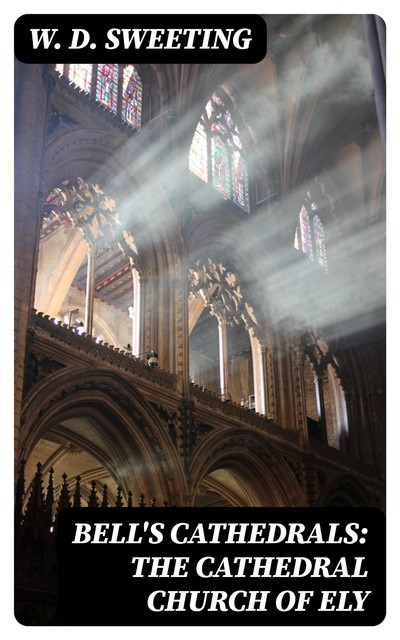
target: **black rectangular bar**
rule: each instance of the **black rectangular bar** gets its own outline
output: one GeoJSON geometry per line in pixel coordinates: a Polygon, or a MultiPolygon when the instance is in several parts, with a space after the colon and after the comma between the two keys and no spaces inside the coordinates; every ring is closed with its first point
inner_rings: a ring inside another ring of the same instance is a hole
{"type": "Polygon", "coordinates": [[[245,64],[259,62],[265,57],[267,50],[267,26],[265,20],[259,15],[238,14],[230,15],[209,14],[189,15],[175,14],[118,15],[26,14],[16,19],[14,31],[16,58],[25,63],[177,63],[241,63],[245,64]]]}

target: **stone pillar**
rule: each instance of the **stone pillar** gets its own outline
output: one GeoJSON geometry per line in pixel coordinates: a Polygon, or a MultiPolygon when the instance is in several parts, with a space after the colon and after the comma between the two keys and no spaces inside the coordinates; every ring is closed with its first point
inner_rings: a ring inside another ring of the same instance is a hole
{"type": "Polygon", "coordinates": [[[95,247],[89,244],[87,254],[87,269],[86,292],[85,321],[85,332],[88,336],[92,336],[93,330],[94,295],[95,277],[95,247]]]}
{"type": "Polygon", "coordinates": [[[184,270],[182,269],[181,277],[177,278],[173,281],[171,304],[173,307],[173,316],[174,321],[171,328],[172,340],[173,367],[172,371],[178,375],[179,384],[182,384],[182,391],[185,396],[190,396],[189,359],[189,316],[188,301],[189,297],[187,280],[184,276],[184,270]]]}
{"type": "Polygon", "coordinates": [[[263,415],[267,415],[267,381],[266,368],[267,364],[266,360],[267,356],[267,350],[265,346],[261,344],[259,344],[259,385],[259,399],[260,405],[258,408],[256,405],[256,411],[263,415]]]}
{"type": "Polygon", "coordinates": [[[36,268],[41,220],[42,206],[44,195],[41,191],[41,170],[47,120],[48,92],[51,88],[51,84],[46,82],[45,65],[23,64],[16,61],[15,89],[14,152],[14,201],[15,209],[14,232],[14,311],[15,345],[14,350],[15,382],[14,403],[15,401],[16,449],[18,449],[18,432],[22,399],[27,328],[34,297],[36,268]]]}
{"type": "Polygon", "coordinates": [[[153,323],[154,317],[152,313],[157,300],[154,294],[154,279],[149,275],[144,275],[142,274],[140,278],[141,284],[141,328],[140,349],[139,353],[142,354],[148,349],[154,348],[159,353],[154,337],[155,333],[153,323]]]}
{"type": "Polygon", "coordinates": [[[218,322],[219,348],[219,361],[220,383],[220,393],[223,400],[227,399],[228,389],[228,352],[227,329],[227,324],[225,319],[219,319],[218,322]]]}
{"type": "Polygon", "coordinates": [[[350,391],[345,391],[344,393],[347,413],[348,421],[348,431],[347,450],[349,454],[355,457],[360,458],[360,452],[359,445],[354,426],[360,423],[359,413],[357,411],[357,400],[354,392],[350,391]]]}
{"type": "Polygon", "coordinates": [[[276,422],[278,418],[277,407],[277,388],[276,384],[277,368],[277,364],[272,345],[271,338],[268,338],[265,351],[265,383],[266,405],[266,413],[276,422]]]}
{"type": "Polygon", "coordinates": [[[321,433],[322,442],[327,443],[327,430],[325,408],[324,396],[323,383],[323,378],[322,374],[318,374],[316,378],[316,391],[317,403],[321,433]]]}
{"type": "Polygon", "coordinates": [[[140,342],[141,334],[141,293],[142,295],[141,287],[141,279],[139,274],[136,269],[132,267],[133,289],[133,305],[132,328],[132,354],[138,356],[142,351],[140,342]]]}
{"type": "Polygon", "coordinates": [[[277,382],[276,389],[277,401],[276,418],[283,428],[298,432],[300,441],[308,443],[306,412],[304,404],[305,400],[302,359],[297,349],[292,342],[283,337],[279,341],[275,354],[277,365],[277,382]]]}
{"type": "Polygon", "coordinates": [[[296,347],[293,351],[295,362],[294,390],[295,396],[296,419],[298,435],[300,443],[306,448],[309,444],[309,440],[307,420],[306,397],[304,382],[304,365],[303,356],[301,350],[296,347]]]}

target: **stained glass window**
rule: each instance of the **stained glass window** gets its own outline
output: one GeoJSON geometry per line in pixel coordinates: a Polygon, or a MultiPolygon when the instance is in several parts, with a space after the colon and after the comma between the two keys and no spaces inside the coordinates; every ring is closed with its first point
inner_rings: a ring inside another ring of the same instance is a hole
{"type": "Polygon", "coordinates": [[[97,72],[93,73],[93,64],[55,64],[54,69],[60,76],[65,75],[74,86],[90,95],[99,103],[107,107],[114,115],[118,115],[133,128],[137,129],[141,128],[142,114],[142,82],[139,74],[133,65],[126,65],[121,73],[119,64],[96,64],[97,72]]]}
{"type": "Polygon", "coordinates": [[[242,156],[238,150],[236,150],[231,154],[232,164],[232,173],[233,191],[232,193],[233,201],[244,209],[249,210],[248,183],[247,167],[242,156]]]}
{"type": "Polygon", "coordinates": [[[325,242],[325,236],[323,226],[319,217],[316,214],[313,218],[313,224],[314,236],[316,252],[316,256],[319,263],[327,270],[327,262],[325,242]]]}
{"type": "Polygon", "coordinates": [[[212,97],[212,101],[217,105],[220,107],[222,107],[224,106],[224,102],[220,96],[218,96],[215,92],[212,97]]]}
{"type": "Polygon", "coordinates": [[[91,88],[92,72],[92,64],[70,64],[68,72],[68,79],[85,92],[90,93],[91,88]]]}
{"type": "Polygon", "coordinates": [[[325,236],[324,229],[321,220],[318,215],[314,213],[312,219],[309,212],[314,212],[318,210],[318,204],[312,199],[310,190],[308,191],[299,213],[299,224],[296,228],[294,242],[295,249],[301,251],[307,255],[311,260],[315,261],[327,271],[328,269],[325,236]]]}
{"type": "Polygon", "coordinates": [[[214,110],[214,108],[211,100],[209,100],[206,105],[205,109],[207,116],[208,119],[210,119],[214,110]]]}
{"type": "Polygon", "coordinates": [[[193,137],[189,154],[189,170],[206,182],[210,182],[225,198],[230,198],[237,205],[246,211],[250,211],[249,198],[249,182],[245,154],[241,140],[239,130],[233,109],[229,107],[230,101],[218,93],[214,93],[206,104],[205,108],[193,137]]]}
{"type": "Polygon", "coordinates": [[[118,64],[99,64],[97,68],[96,99],[110,109],[113,113],[117,113],[118,85],[118,64]]]}
{"type": "Polygon", "coordinates": [[[312,261],[313,257],[313,252],[311,232],[311,228],[310,224],[309,215],[304,205],[301,208],[299,216],[300,218],[300,222],[301,244],[302,250],[312,261]]]}
{"type": "Polygon", "coordinates": [[[204,126],[201,122],[199,122],[196,129],[192,142],[189,157],[189,169],[206,183],[208,180],[208,168],[207,145],[207,138],[204,126]]]}
{"type": "Polygon", "coordinates": [[[230,175],[229,158],[226,146],[224,142],[219,137],[213,136],[211,139],[211,152],[212,174],[213,186],[226,197],[230,198],[230,175]]]}
{"type": "Polygon", "coordinates": [[[124,67],[123,78],[122,109],[122,118],[136,129],[139,129],[141,125],[142,109],[142,83],[139,74],[132,64],[124,67]]]}
{"type": "Polygon", "coordinates": [[[223,135],[227,135],[228,131],[227,129],[222,123],[218,122],[214,122],[211,126],[211,131],[216,132],[217,132],[223,135]]]}
{"type": "Polygon", "coordinates": [[[230,112],[229,111],[227,109],[224,115],[225,121],[229,128],[230,130],[233,126],[233,120],[230,112]]]}

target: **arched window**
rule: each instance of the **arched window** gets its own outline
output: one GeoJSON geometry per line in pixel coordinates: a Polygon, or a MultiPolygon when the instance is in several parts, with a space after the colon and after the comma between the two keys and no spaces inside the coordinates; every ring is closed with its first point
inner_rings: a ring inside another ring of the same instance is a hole
{"type": "Polygon", "coordinates": [[[216,392],[224,401],[229,399],[264,415],[268,414],[268,402],[266,350],[259,333],[257,319],[253,307],[244,300],[242,290],[236,274],[228,269],[220,262],[215,262],[209,258],[204,264],[199,260],[193,264],[188,273],[189,283],[189,357],[190,375],[192,382],[216,392]]]}
{"type": "Polygon", "coordinates": [[[35,308],[51,317],[56,317],[76,333],[90,335],[98,341],[106,342],[135,355],[141,353],[140,345],[141,307],[140,275],[136,267],[137,250],[132,233],[125,229],[123,233],[124,241],[118,234],[120,223],[114,199],[98,186],[78,177],[74,180],[66,179],[52,189],[45,201],[40,235],[35,292],[35,308]]]}
{"type": "Polygon", "coordinates": [[[143,91],[141,78],[136,68],[132,65],[105,64],[96,65],[88,64],[56,64],[55,69],[58,74],[67,78],[69,82],[92,97],[99,103],[105,106],[110,112],[135,129],[140,129],[142,122],[142,103],[143,91]]]}
{"type": "Polygon", "coordinates": [[[203,181],[208,182],[227,199],[231,200],[245,211],[249,212],[249,192],[247,164],[238,126],[227,98],[223,98],[222,94],[214,93],[206,105],[193,137],[189,154],[189,170],[203,181]]]}
{"type": "Polygon", "coordinates": [[[308,431],[309,437],[318,440],[325,442],[331,447],[346,450],[346,443],[348,436],[348,422],[346,400],[341,381],[343,374],[340,370],[335,357],[331,352],[327,342],[315,332],[312,331],[303,336],[304,359],[303,376],[305,411],[306,409],[308,431]]]}
{"type": "Polygon", "coordinates": [[[294,244],[295,249],[301,251],[307,255],[310,260],[318,262],[326,271],[328,270],[325,237],[324,229],[321,221],[317,213],[315,213],[318,209],[318,204],[312,198],[311,192],[308,191],[305,199],[300,209],[298,226],[296,228],[294,244]]]}

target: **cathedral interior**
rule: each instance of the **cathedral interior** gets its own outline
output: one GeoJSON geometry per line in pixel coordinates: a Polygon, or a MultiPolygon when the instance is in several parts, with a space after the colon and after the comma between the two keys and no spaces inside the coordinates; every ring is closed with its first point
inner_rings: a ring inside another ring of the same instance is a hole
{"type": "MultiPolygon", "coordinates": [[[[38,518],[51,517],[66,506],[288,507],[373,506],[385,509],[385,134],[377,100],[382,99],[371,58],[370,27],[361,15],[267,16],[268,52],[257,64],[40,64],[15,63],[15,438],[16,518],[37,532],[38,518]]],[[[32,551],[16,575],[26,619],[30,619],[28,579],[39,575],[32,551]]]]}

